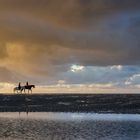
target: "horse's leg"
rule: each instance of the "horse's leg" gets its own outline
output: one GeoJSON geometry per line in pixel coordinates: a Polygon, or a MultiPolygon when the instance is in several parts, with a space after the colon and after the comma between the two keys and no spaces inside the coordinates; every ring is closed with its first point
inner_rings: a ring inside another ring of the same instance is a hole
{"type": "Polygon", "coordinates": [[[21,89],[19,89],[19,94],[21,94],[21,89]]]}
{"type": "Polygon", "coordinates": [[[21,94],[23,91],[23,89],[21,89],[21,94]]]}
{"type": "Polygon", "coordinates": [[[29,89],[29,93],[32,93],[31,90],[32,89],[29,89]]]}
{"type": "Polygon", "coordinates": [[[28,94],[32,93],[31,92],[31,89],[28,89],[28,94]]]}
{"type": "Polygon", "coordinates": [[[22,89],[20,89],[20,94],[22,94],[22,89]]]}

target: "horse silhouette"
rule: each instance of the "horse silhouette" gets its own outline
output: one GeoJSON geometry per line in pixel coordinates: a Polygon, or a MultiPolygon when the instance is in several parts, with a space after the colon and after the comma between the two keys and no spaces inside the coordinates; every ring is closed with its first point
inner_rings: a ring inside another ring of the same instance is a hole
{"type": "Polygon", "coordinates": [[[18,93],[22,93],[22,92],[24,88],[24,86],[19,87],[21,88],[18,87],[14,87],[13,92],[16,93],[17,92],[18,93]]]}
{"type": "Polygon", "coordinates": [[[23,88],[21,89],[21,93],[24,89],[24,93],[25,93],[27,89],[29,94],[30,91],[32,94],[32,88],[35,88],[35,85],[27,85],[23,86],[23,88]]]}

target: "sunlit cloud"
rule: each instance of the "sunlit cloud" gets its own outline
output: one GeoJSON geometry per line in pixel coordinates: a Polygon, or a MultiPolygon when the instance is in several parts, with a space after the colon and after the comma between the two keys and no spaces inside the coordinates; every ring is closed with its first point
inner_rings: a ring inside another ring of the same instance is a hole
{"type": "Polygon", "coordinates": [[[84,70],[84,66],[76,65],[72,65],[71,67],[71,71],[74,72],[80,72],[84,70]]]}
{"type": "Polygon", "coordinates": [[[123,66],[121,65],[115,65],[110,67],[111,69],[115,69],[122,70],[123,68],[123,66]]]}
{"type": "Polygon", "coordinates": [[[125,84],[130,86],[135,85],[137,87],[139,87],[140,79],[140,74],[135,74],[133,75],[126,80],[125,84]]]}

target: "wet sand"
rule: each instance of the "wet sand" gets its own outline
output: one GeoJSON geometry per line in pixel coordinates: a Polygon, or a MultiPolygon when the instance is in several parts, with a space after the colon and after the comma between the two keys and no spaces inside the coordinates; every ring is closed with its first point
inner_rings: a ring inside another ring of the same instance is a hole
{"type": "Polygon", "coordinates": [[[53,95],[49,94],[29,94],[31,95],[23,94],[12,94],[6,95],[4,94],[0,94],[0,112],[85,112],[106,113],[119,113],[136,114],[140,114],[140,95],[138,94],[57,94],[53,95]]]}
{"type": "Polygon", "coordinates": [[[82,113],[30,113],[27,115],[24,113],[19,114],[17,113],[0,113],[0,140],[139,140],[140,136],[140,115],[116,114],[102,114],[82,113]]]}

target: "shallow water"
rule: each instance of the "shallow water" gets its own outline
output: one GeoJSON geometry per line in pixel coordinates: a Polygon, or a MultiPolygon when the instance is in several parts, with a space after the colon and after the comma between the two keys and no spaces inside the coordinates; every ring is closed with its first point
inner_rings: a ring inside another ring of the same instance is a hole
{"type": "Polygon", "coordinates": [[[122,114],[105,114],[83,113],[28,113],[30,114],[22,113],[0,113],[0,140],[139,140],[140,138],[140,115],[122,114]]]}

